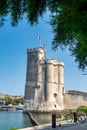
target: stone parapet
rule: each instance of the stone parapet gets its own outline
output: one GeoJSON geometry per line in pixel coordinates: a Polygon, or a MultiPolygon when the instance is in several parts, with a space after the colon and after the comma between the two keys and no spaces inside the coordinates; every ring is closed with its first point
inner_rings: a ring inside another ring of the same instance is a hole
{"type": "Polygon", "coordinates": [[[33,48],[27,49],[27,53],[34,53],[38,52],[42,53],[42,51],[45,51],[45,46],[37,48],[33,48]]]}
{"type": "Polygon", "coordinates": [[[87,96],[87,92],[76,91],[74,90],[70,90],[65,92],[66,94],[70,94],[75,95],[87,96]]]}
{"type": "Polygon", "coordinates": [[[63,66],[64,68],[64,63],[55,59],[49,59],[47,60],[46,60],[45,64],[52,64],[54,66],[63,66]]]}

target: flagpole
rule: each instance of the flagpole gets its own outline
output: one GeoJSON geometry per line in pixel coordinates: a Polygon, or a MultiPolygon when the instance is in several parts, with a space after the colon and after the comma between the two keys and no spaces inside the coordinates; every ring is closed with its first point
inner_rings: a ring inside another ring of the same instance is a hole
{"type": "Polygon", "coordinates": [[[38,36],[39,44],[41,48],[42,43],[41,42],[41,38],[42,37],[38,36]]]}
{"type": "Polygon", "coordinates": [[[40,48],[41,46],[41,37],[40,39],[40,48]]]}

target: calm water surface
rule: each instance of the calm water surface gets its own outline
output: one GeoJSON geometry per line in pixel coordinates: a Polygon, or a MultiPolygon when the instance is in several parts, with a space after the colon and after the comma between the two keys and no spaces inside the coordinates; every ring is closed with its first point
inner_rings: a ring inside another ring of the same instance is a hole
{"type": "Polygon", "coordinates": [[[0,111],[0,130],[9,130],[11,128],[15,127],[16,128],[20,128],[31,127],[32,125],[30,120],[28,116],[28,115],[22,113],[22,111],[6,111],[8,112],[4,111],[0,111]]]}

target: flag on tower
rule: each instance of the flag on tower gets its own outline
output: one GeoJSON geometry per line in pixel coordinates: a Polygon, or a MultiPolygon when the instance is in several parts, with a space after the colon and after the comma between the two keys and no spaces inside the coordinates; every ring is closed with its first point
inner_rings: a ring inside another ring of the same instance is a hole
{"type": "Polygon", "coordinates": [[[41,38],[38,34],[37,38],[39,41],[40,47],[41,45],[41,38]]]}
{"type": "Polygon", "coordinates": [[[40,39],[40,36],[36,37],[39,39],[40,39]]]}

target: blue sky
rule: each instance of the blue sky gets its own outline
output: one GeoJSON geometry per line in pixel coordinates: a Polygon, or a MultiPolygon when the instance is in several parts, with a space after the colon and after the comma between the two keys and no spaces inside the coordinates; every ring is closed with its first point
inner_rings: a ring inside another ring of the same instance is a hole
{"type": "Polygon", "coordinates": [[[53,36],[53,33],[51,28],[49,24],[48,23],[49,19],[48,14],[45,14],[43,18],[44,19],[40,19],[38,24],[33,26],[30,25],[25,19],[18,24],[17,27],[13,27],[10,25],[10,21],[6,22],[4,26],[0,28],[0,93],[2,93],[14,95],[24,95],[25,86],[26,74],[26,65],[27,60],[26,49],[29,48],[33,48],[38,47],[40,46],[39,42],[37,38],[38,34],[41,38],[41,44],[46,46],[46,55],[47,59],[55,58],[59,60],[64,62],[65,66],[64,70],[64,74],[65,90],[76,90],[83,91],[87,92],[87,75],[82,75],[82,73],[80,69],[79,71],[77,65],[74,61],[74,57],[70,56],[70,52],[66,49],[62,52],[59,48],[55,53],[51,48],[51,44],[53,36]]]}

